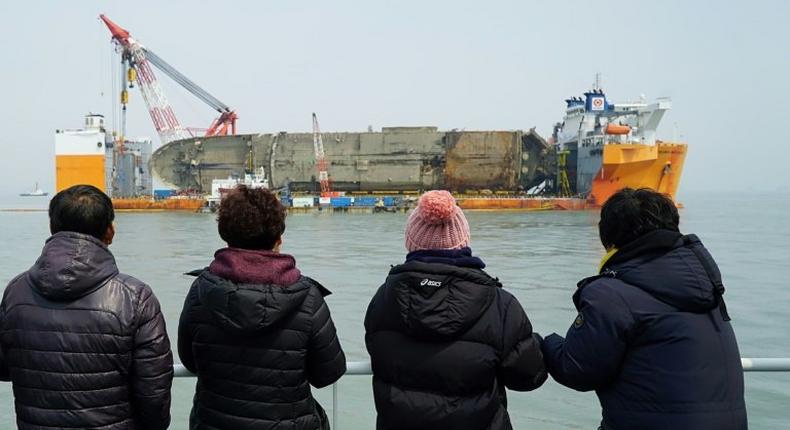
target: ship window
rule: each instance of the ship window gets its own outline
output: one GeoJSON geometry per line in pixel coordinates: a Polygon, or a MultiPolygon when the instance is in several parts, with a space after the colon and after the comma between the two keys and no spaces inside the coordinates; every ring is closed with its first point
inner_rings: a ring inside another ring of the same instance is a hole
{"type": "Polygon", "coordinates": [[[97,147],[100,148],[102,147],[102,143],[101,142],[97,142],[97,147]]]}

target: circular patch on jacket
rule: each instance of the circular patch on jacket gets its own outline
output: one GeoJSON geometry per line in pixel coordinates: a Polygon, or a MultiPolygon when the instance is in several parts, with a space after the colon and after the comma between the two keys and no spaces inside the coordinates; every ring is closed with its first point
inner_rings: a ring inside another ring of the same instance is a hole
{"type": "Polygon", "coordinates": [[[574,328],[578,329],[579,328],[584,324],[584,318],[582,314],[583,313],[579,313],[575,319],[573,324],[574,328]]]}

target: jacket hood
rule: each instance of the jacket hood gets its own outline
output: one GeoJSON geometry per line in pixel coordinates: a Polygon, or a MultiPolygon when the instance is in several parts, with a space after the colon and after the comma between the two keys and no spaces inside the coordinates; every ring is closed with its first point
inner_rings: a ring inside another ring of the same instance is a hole
{"type": "Polygon", "coordinates": [[[28,272],[28,276],[32,286],[40,294],[49,300],[58,301],[71,301],[93,292],[119,273],[113,256],[105,244],[92,236],[73,232],[59,232],[48,238],[40,256],[28,272]]]}
{"type": "Polygon", "coordinates": [[[720,304],[724,288],[718,267],[710,254],[696,235],[682,235],[676,232],[658,231],[646,235],[618,251],[612,259],[605,266],[603,276],[610,275],[647,292],[658,299],[683,311],[699,313],[706,313],[720,304]]]}
{"type": "Polygon", "coordinates": [[[501,288],[501,284],[482,270],[437,263],[429,263],[413,260],[392,268],[386,282],[398,305],[400,317],[412,335],[418,338],[453,337],[464,332],[475,323],[494,300],[497,288],[501,288]]]}
{"type": "Polygon", "coordinates": [[[196,282],[198,283],[198,299],[211,313],[218,324],[226,331],[249,334],[266,329],[299,310],[309,293],[311,287],[316,286],[323,295],[329,295],[328,290],[310,278],[302,277],[295,283],[286,287],[275,284],[259,284],[237,283],[214,274],[209,271],[203,271],[196,282]]]}

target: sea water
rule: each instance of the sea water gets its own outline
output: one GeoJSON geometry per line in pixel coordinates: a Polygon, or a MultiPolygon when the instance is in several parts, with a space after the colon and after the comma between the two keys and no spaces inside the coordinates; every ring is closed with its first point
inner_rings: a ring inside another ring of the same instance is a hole
{"type": "MultiPolygon", "coordinates": [[[[681,230],[699,235],[719,264],[727,290],[725,297],[743,357],[790,357],[790,288],[786,287],[790,260],[790,195],[710,194],[682,194],[681,230]]],[[[471,248],[487,263],[487,271],[498,278],[525,308],[536,332],[564,334],[577,314],[570,300],[578,280],[594,274],[603,251],[597,237],[597,211],[558,212],[468,212],[472,235],[471,248]]],[[[324,213],[288,216],[282,251],[294,255],[302,272],[320,281],[334,293],[327,300],[348,360],[367,360],[362,321],[369,301],[392,265],[403,262],[405,254],[403,232],[406,214],[349,215],[324,213]]],[[[151,284],[162,305],[173,347],[176,343],[176,329],[183,301],[193,279],[182,273],[207,266],[215,250],[224,245],[218,237],[214,215],[183,213],[118,213],[116,220],[117,235],[111,249],[121,270],[151,284]]],[[[508,392],[509,410],[515,429],[594,429],[600,420],[600,408],[594,394],[574,392],[549,380],[541,389],[527,393],[508,392]]],[[[33,263],[49,233],[46,211],[32,212],[0,212],[0,283],[5,284],[33,263]]],[[[750,425],[755,429],[786,428],[790,423],[790,373],[746,373],[745,382],[750,425]]],[[[370,376],[345,376],[339,383],[339,429],[374,429],[375,415],[370,376]]],[[[186,429],[196,379],[179,377],[173,382],[172,429],[186,429]]],[[[11,385],[0,381],[0,429],[13,428],[14,418],[11,385]]],[[[331,414],[331,389],[316,390],[317,397],[331,414]]],[[[14,201],[13,206],[44,207],[47,199],[14,201]]]]}

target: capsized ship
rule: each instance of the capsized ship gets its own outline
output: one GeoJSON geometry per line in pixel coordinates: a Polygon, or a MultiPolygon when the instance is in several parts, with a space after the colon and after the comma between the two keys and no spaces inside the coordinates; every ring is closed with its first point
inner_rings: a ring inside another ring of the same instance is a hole
{"type": "MultiPolygon", "coordinates": [[[[414,192],[440,188],[463,192],[483,189],[512,192],[526,190],[546,180],[551,174],[548,143],[533,131],[440,131],[435,127],[384,127],[381,132],[350,132],[322,133],[332,190],[343,192],[414,192]]],[[[181,189],[193,189],[205,192],[211,189],[212,181],[264,167],[271,187],[277,189],[287,187],[294,192],[318,192],[320,188],[312,133],[283,133],[191,138],[172,142],[156,151],[152,159],[153,170],[162,181],[181,189]]]]}
{"type": "MultiPolygon", "coordinates": [[[[462,207],[482,209],[535,209],[552,208],[575,209],[603,204],[613,192],[624,187],[649,187],[675,197],[687,149],[685,144],[664,142],[656,139],[656,129],[672,102],[663,98],[651,104],[644,102],[610,104],[602,90],[595,89],[566,101],[566,114],[563,122],[556,125],[551,139],[547,141],[532,129],[527,131],[441,131],[434,127],[385,127],[381,131],[321,133],[333,189],[353,193],[415,193],[433,189],[448,189],[456,194],[462,207]]],[[[177,188],[207,193],[213,181],[231,176],[240,176],[264,166],[271,188],[316,194],[320,191],[312,133],[276,133],[188,138],[166,144],[152,155],[152,169],[160,180],[177,188]]]]}

